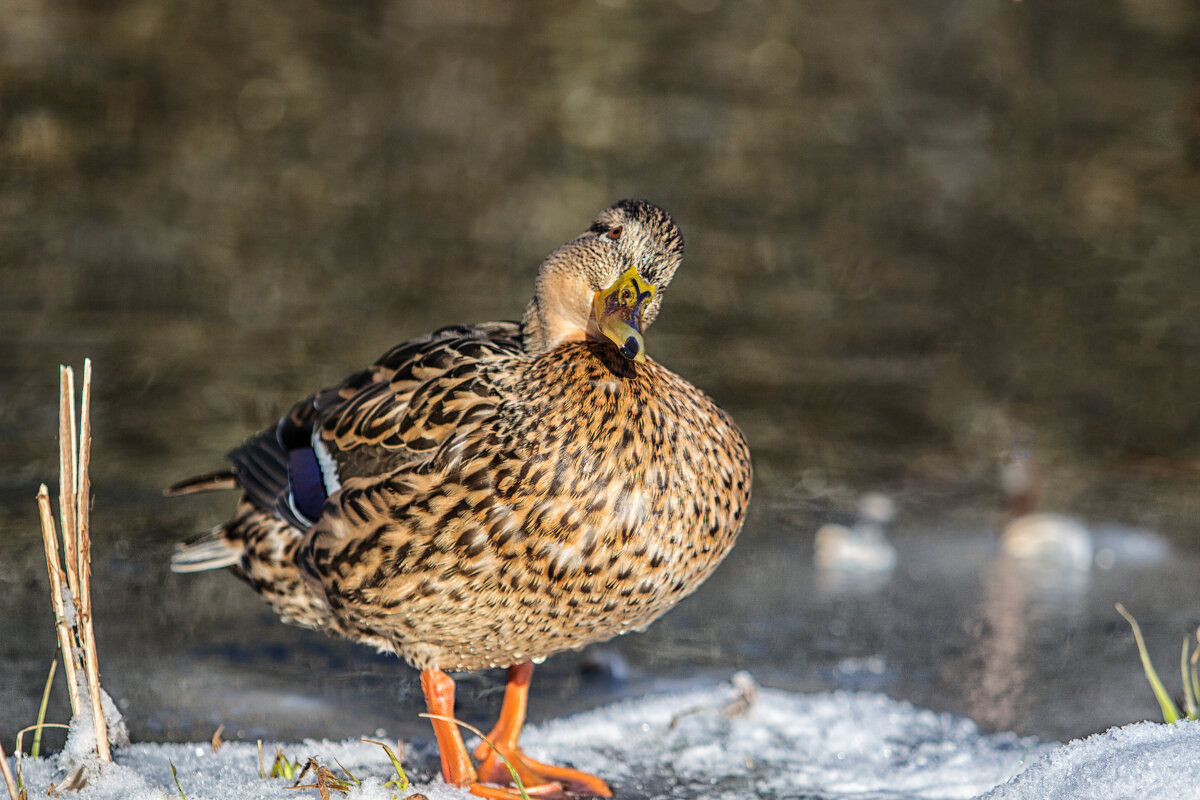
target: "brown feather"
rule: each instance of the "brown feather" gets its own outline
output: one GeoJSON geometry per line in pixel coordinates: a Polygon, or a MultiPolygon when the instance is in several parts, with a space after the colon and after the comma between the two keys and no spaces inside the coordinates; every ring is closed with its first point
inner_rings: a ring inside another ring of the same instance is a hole
{"type": "Polygon", "coordinates": [[[164,490],[164,496],[180,496],[213,491],[237,489],[238,485],[232,470],[222,470],[190,478],[172,485],[164,490]]]}

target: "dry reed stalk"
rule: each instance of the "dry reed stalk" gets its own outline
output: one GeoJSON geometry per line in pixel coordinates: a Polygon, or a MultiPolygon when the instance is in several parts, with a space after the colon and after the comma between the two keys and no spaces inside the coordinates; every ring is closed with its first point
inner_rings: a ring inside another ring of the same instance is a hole
{"type": "Polygon", "coordinates": [[[90,696],[99,754],[103,760],[112,761],[100,692],[98,657],[93,622],[90,583],[91,569],[90,512],[90,477],[89,473],[91,442],[90,412],[91,398],[91,359],[85,359],[81,402],[79,435],[77,449],[76,524],[79,592],[77,596],[79,611],[79,627],[90,696]]]}
{"type": "Polygon", "coordinates": [[[13,776],[7,762],[7,758],[1,743],[0,745],[0,773],[2,773],[5,784],[11,800],[19,800],[20,796],[17,789],[13,776]]]}
{"type": "MultiPolygon", "coordinates": [[[[77,442],[76,481],[77,506],[76,511],[76,530],[80,546],[78,562],[82,585],[86,586],[91,571],[89,526],[90,516],[90,476],[89,472],[91,444],[90,410],[91,400],[91,359],[85,359],[83,384],[81,396],[79,437],[77,442]]],[[[81,592],[82,598],[90,606],[90,592],[81,592]]]]}
{"type": "Polygon", "coordinates": [[[89,515],[90,507],[90,438],[91,362],[86,358],[79,432],[77,436],[74,412],[74,376],[71,367],[60,367],[60,514],[62,522],[63,558],[60,562],[48,492],[44,485],[39,489],[38,500],[51,587],[51,594],[65,667],[70,674],[68,682],[73,715],[81,713],[83,700],[79,696],[81,670],[86,679],[98,754],[102,760],[112,761],[111,751],[101,697],[97,651],[93,624],[90,588],[91,552],[89,515]],[[75,612],[73,621],[67,622],[64,590],[70,598],[75,612]]]}
{"type": "Polygon", "coordinates": [[[37,497],[48,570],[52,606],[54,611],[60,649],[63,655],[64,669],[68,674],[67,683],[73,717],[79,714],[80,710],[78,673],[79,667],[77,660],[70,627],[66,619],[63,593],[66,588],[66,579],[60,564],[58,543],[47,486],[43,483],[39,489],[37,497]]]}
{"type": "Polygon", "coordinates": [[[76,475],[77,459],[74,405],[74,377],[72,368],[60,365],[60,409],[59,422],[60,488],[59,501],[61,532],[63,544],[63,565],[66,571],[69,590],[73,597],[78,597],[76,540],[77,500],[76,493],[77,479],[76,475]]]}

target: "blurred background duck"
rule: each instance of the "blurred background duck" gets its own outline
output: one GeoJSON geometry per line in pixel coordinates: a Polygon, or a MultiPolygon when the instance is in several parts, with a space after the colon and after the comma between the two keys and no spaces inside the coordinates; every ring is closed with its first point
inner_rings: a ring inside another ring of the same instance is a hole
{"type": "MultiPolygon", "coordinates": [[[[860,497],[857,504],[857,519],[851,527],[836,523],[826,523],[819,528],[814,539],[814,564],[821,572],[821,579],[831,587],[854,584],[866,575],[885,576],[890,574],[897,562],[896,549],[886,537],[885,528],[895,518],[895,506],[891,498],[879,492],[869,492],[860,497]]],[[[868,586],[878,586],[875,582],[867,581],[868,586]]]]}
{"type": "Polygon", "coordinates": [[[533,664],[555,653],[644,628],[699,586],[731,549],[742,525],[750,494],[751,470],[748,447],[736,423],[705,394],[646,355],[643,333],[653,321],[683,254],[683,236],[667,212],[645,201],[623,201],[602,212],[587,230],[545,259],[522,321],[450,327],[400,345],[340,384],[311,394],[273,425],[229,454],[234,468],[183,482],[167,491],[175,495],[218,488],[244,492],[231,521],[176,552],[171,565],[180,572],[232,567],[290,623],[338,634],[396,654],[418,667],[430,714],[448,719],[454,714],[454,682],[445,672],[509,666],[509,679],[499,721],[472,761],[455,724],[433,719],[445,780],[485,797],[515,798],[501,755],[510,760],[533,795],[612,794],[603,780],[571,769],[535,762],[517,746],[533,664]]]}
{"type": "Polygon", "coordinates": [[[1092,534],[1083,522],[1073,517],[1040,509],[1042,480],[1040,469],[1031,448],[1018,445],[1011,448],[1001,468],[1001,486],[1006,499],[1006,510],[1000,526],[1000,542],[1004,553],[1031,566],[1086,572],[1092,568],[1094,547],[1092,534]]]}

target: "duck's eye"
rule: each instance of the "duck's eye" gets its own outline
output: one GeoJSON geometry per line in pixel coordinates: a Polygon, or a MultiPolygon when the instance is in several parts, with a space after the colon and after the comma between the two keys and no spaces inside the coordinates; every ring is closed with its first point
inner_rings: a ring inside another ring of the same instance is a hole
{"type": "Polygon", "coordinates": [[[611,229],[607,232],[607,237],[612,240],[617,240],[621,237],[623,230],[621,226],[618,226],[611,229]]]}

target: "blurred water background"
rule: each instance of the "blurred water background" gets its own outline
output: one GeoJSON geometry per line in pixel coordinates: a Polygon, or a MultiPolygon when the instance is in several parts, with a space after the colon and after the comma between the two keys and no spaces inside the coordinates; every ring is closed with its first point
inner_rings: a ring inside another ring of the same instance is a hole
{"type": "MultiPolygon", "coordinates": [[[[56,483],[57,364],[95,360],[93,459],[96,611],[104,683],[125,711],[135,740],[204,740],[222,723],[226,738],[348,737],[376,730],[427,737],[415,671],[366,649],[286,626],[227,573],[176,577],[166,567],[173,544],[223,520],[233,497],[164,500],[162,486],[221,465],[223,454],[317,386],[338,380],[399,341],[444,324],[519,316],[541,258],[620,197],[648,197],[671,210],[687,236],[687,259],[647,340],[650,353],[712,394],[746,430],[756,459],[755,500],[740,544],[712,581],[647,632],[552,659],[539,669],[531,712],[540,718],[747,669],[765,684],[800,690],[864,689],[971,716],[988,727],[1063,739],[1158,715],[1116,600],[1139,616],[1168,686],[1176,690],[1179,643],[1200,621],[1200,368],[1200,10],[1192,0],[1064,0],[825,3],[710,0],[500,3],[459,0],[54,3],[0,0],[0,736],[32,722],[55,645],[33,497],[39,482],[56,483]],[[1077,520],[1063,543],[1021,559],[997,543],[1006,515],[1004,476],[1037,469],[1021,498],[1077,520]],[[868,530],[867,555],[814,555],[817,529],[832,522],[868,530]]],[[[501,674],[463,679],[462,716],[481,723],[498,707],[501,674]]],[[[67,717],[64,691],[49,716],[67,717]]]]}

